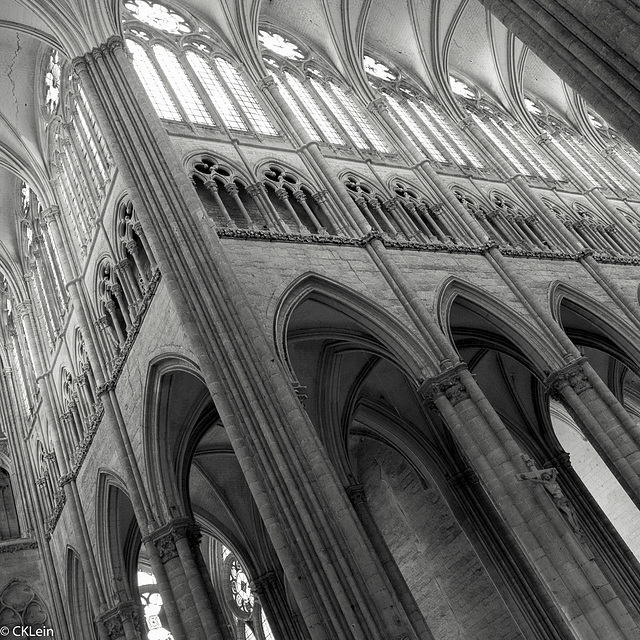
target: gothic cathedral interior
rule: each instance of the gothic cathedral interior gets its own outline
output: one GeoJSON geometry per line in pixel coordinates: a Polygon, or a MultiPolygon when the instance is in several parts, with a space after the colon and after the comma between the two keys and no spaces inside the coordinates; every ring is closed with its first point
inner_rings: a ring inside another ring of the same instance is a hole
{"type": "Polygon", "coordinates": [[[640,6],[632,0],[0,0],[0,638],[53,637],[59,640],[639,640],[640,632],[640,6]]]}

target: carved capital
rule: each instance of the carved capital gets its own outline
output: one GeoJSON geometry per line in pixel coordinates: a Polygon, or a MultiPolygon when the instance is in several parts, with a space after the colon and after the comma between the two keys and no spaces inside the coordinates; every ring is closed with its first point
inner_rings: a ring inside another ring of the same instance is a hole
{"type": "Polygon", "coordinates": [[[268,91],[270,92],[277,88],[277,86],[274,78],[271,74],[261,79],[258,85],[261,91],[268,91]]]}
{"type": "Polygon", "coordinates": [[[163,563],[165,563],[173,559],[178,557],[178,552],[175,543],[174,537],[172,533],[168,533],[153,540],[153,543],[157,550],[160,558],[163,563]]]}
{"type": "Polygon", "coordinates": [[[370,112],[379,113],[388,111],[388,106],[386,100],[382,97],[378,97],[368,103],[367,108],[370,112]]]}
{"type": "Polygon", "coordinates": [[[320,205],[326,203],[328,199],[328,192],[324,190],[323,191],[319,191],[311,195],[314,201],[315,202],[320,205]]]}
{"type": "Polygon", "coordinates": [[[436,399],[443,396],[454,406],[460,402],[469,398],[468,392],[461,381],[459,373],[462,368],[466,368],[466,365],[459,365],[454,368],[448,370],[436,377],[426,381],[420,388],[419,392],[427,403],[434,404],[436,399]]]}
{"type": "Polygon", "coordinates": [[[545,386],[550,390],[552,394],[555,393],[562,397],[562,390],[569,386],[579,395],[588,389],[593,388],[583,366],[586,361],[585,356],[576,360],[559,370],[553,373],[546,379],[545,386]]]}
{"type": "Polygon", "coordinates": [[[277,581],[276,575],[274,571],[270,571],[256,578],[252,582],[252,589],[259,597],[264,595],[268,591],[272,591],[276,585],[277,581]]]}
{"type": "Polygon", "coordinates": [[[43,218],[48,225],[55,220],[60,217],[60,211],[58,206],[53,205],[42,211],[43,218]]]}

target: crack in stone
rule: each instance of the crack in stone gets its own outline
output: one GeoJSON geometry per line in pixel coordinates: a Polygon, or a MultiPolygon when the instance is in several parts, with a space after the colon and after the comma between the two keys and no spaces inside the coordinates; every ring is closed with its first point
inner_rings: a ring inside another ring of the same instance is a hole
{"type": "Polygon", "coordinates": [[[14,67],[19,54],[21,49],[20,34],[19,32],[16,32],[16,49],[12,59],[9,65],[7,73],[7,77],[11,84],[11,92],[14,99],[16,110],[16,121],[19,115],[19,107],[18,100],[16,92],[16,84],[14,76],[13,78],[14,67]]]}

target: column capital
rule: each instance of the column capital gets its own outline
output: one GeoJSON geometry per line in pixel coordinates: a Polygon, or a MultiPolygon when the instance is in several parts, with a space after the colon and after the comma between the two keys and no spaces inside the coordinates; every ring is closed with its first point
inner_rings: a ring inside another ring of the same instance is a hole
{"type": "Polygon", "coordinates": [[[275,89],[278,89],[276,84],[275,79],[272,75],[267,75],[259,81],[258,86],[261,91],[267,91],[271,92],[275,89]]]}
{"type": "Polygon", "coordinates": [[[17,313],[21,318],[30,314],[32,310],[32,303],[27,300],[18,303],[15,307],[17,313]]]}
{"type": "Polygon", "coordinates": [[[123,625],[129,620],[138,633],[142,632],[140,621],[140,606],[131,600],[121,601],[116,607],[109,610],[101,615],[101,620],[106,629],[110,640],[117,640],[121,638],[126,638],[126,633],[123,625]]]}
{"type": "Polygon", "coordinates": [[[349,486],[345,488],[347,495],[353,505],[360,504],[367,502],[365,493],[364,488],[362,484],[355,484],[349,486]]]}
{"type": "Polygon", "coordinates": [[[584,364],[588,361],[584,356],[575,360],[564,367],[550,374],[544,382],[545,386],[552,394],[556,393],[562,395],[562,390],[569,386],[579,395],[588,389],[593,387],[584,369],[584,364]]]}
{"type": "Polygon", "coordinates": [[[163,564],[174,558],[178,557],[177,541],[186,538],[192,550],[199,546],[201,538],[200,528],[187,518],[176,518],[148,535],[147,540],[151,542],[156,548],[163,564]]]}
{"type": "Polygon", "coordinates": [[[384,97],[378,97],[373,100],[367,104],[368,111],[376,113],[380,113],[388,111],[388,106],[387,102],[384,97]]]}
{"type": "Polygon", "coordinates": [[[263,596],[265,592],[273,589],[277,582],[277,577],[275,571],[269,571],[252,580],[251,586],[256,595],[259,597],[263,596]]]}
{"type": "Polygon", "coordinates": [[[460,402],[469,398],[469,395],[460,378],[460,372],[468,367],[464,362],[447,370],[435,377],[427,380],[419,387],[418,392],[425,402],[429,404],[434,404],[436,399],[443,396],[454,406],[460,402]]]}
{"type": "Polygon", "coordinates": [[[126,51],[123,39],[118,35],[113,35],[108,38],[106,42],[99,46],[94,48],[90,51],[76,57],[71,61],[74,71],[79,74],[86,70],[87,66],[94,60],[107,54],[111,54],[120,48],[124,52],[126,51]]]}
{"type": "Polygon", "coordinates": [[[60,214],[60,208],[56,205],[52,205],[43,211],[42,214],[44,221],[48,224],[55,220],[59,218],[60,214]]]}

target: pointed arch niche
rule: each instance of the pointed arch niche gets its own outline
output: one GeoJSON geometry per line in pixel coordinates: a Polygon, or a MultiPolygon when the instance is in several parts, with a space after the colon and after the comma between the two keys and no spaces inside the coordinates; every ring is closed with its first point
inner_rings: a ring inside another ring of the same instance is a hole
{"type": "Polygon", "coordinates": [[[384,310],[358,294],[311,275],[294,286],[281,305],[277,330],[282,330],[288,361],[300,398],[317,429],[365,531],[409,617],[433,637],[526,638],[521,629],[528,624],[487,551],[473,521],[484,508],[461,496],[465,491],[454,479],[464,475],[465,464],[441,421],[422,404],[416,390],[421,365],[437,370],[417,339],[384,310]],[[460,572],[450,570],[454,561],[467,578],[455,579],[460,572]]]}
{"type": "MultiPolygon", "coordinates": [[[[186,526],[199,574],[196,578],[212,603],[212,609],[219,612],[218,622],[233,630],[233,637],[239,640],[298,640],[304,636],[296,621],[297,607],[288,594],[287,580],[268,535],[226,430],[207,388],[194,364],[181,359],[171,358],[157,362],[151,369],[148,384],[148,424],[147,457],[150,461],[153,500],[160,515],[158,524],[163,527],[186,526]]],[[[143,567],[145,560],[142,554],[138,571],[146,575],[150,603],[154,593],[149,569],[143,567]]],[[[191,589],[200,589],[194,582],[191,589]]]]}

